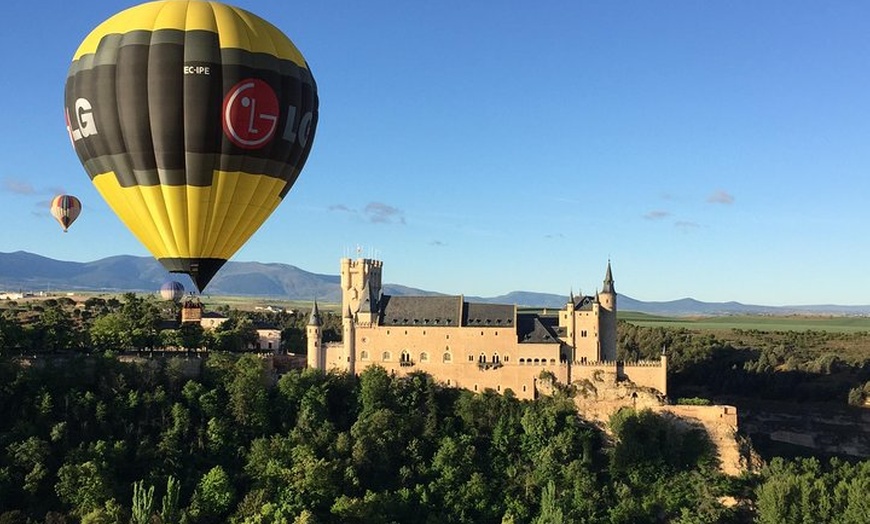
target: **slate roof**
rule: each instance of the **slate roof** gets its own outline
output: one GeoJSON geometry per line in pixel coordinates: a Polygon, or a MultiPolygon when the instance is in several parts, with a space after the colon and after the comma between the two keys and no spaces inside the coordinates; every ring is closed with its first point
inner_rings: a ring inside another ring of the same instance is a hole
{"type": "Polygon", "coordinates": [[[514,328],[516,306],[510,305],[474,303],[465,302],[462,296],[398,296],[382,295],[380,303],[381,326],[432,326],[501,327],[514,328]]]}
{"type": "Polygon", "coordinates": [[[516,307],[511,305],[476,303],[464,303],[463,325],[468,326],[495,327],[513,327],[516,307]]]}
{"type": "Polygon", "coordinates": [[[409,296],[399,296],[383,295],[380,301],[380,307],[381,325],[388,326],[459,326],[462,318],[463,300],[461,296],[433,296],[429,297],[409,296]]]}
{"type": "Polygon", "coordinates": [[[517,331],[519,343],[560,343],[559,336],[558,319],[551,317],[542,317],[533,313],[526,313],[517,315],[517,331]]]}
{"type": "Polygon", "coordinates": [[[596,301],[596,298],[591,296],[582,296],[574,298],[574,306],[575,310],[586,311],[590,311],[593,309],[593,305],[596,301]]]}

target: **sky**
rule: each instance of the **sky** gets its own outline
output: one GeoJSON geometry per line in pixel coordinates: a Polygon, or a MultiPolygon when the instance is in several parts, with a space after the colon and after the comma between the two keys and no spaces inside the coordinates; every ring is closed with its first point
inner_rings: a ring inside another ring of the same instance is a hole
{"type": "MultiPolygon", "coordinates": [[[[870,205],[870,2],[840,1],[498,1],[368,2],[241,0],[233,2],[282,28],[307,59],[318,85],[320,118],[310,157],[299,179],[281,205],[232,260],[285,263],[316,273],[338,274],[340,257],[362,255],[384,260],[384,281],[451,294],[494,296],[516,290],[590,294],[600,287],[609,260],[618,292],[643,301],[663,301],[681,298],[769,305],[870,304],[870,205]]],[[[150,256],[96,192],[69,143],[63,115],[63,87],[69,63],[81,40],[104,19],[139,2],[115,1],[84,2],[8,0],[4,5],[4,71],[0,78],[0,159],[0,252],[26,251],[57,259],[86,262],[121,254],[150,256]],[[70,193],[82,199],[84,212],[66,235],[47,211],[52,195],[70,193]]]]}

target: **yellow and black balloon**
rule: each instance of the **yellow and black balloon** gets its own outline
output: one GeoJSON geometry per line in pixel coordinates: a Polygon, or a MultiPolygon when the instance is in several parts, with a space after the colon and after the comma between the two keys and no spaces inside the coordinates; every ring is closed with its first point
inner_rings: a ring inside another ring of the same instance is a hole
{"type": "Polygon", "coordinates": [[[274,25],[244,10],[216,2],[177,0],[145,3],[120,12],[92,30],[76,51],[65,84],[66,125],[74,148],[96,188],[125,225],[170,272],[188,273],[202,291],[222,265],[239,249],[277,207],[294,184],[310,153],[318,118],[318,92],[308,64],[293,43],[274,25]]]}

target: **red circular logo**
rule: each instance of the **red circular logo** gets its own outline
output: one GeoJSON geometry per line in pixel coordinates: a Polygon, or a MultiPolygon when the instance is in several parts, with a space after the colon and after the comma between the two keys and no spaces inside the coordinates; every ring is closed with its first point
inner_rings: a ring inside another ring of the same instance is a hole
{"type": "Polygon", "coordinates": [[[278,122],[279,112],[278,98],[271,86],[262,80],[256,79],[245,79],[233,86],[226,95],[223,102],[223,129],[228,138],[237,146],[247,149],[256,149],[262,147],[271,140],[275,134],[278,122]]]}

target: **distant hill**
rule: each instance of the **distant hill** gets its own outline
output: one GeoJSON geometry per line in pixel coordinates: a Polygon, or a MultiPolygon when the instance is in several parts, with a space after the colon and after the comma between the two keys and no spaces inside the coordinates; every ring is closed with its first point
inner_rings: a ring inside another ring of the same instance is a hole
{"type": "MultiPolygon", "coordinates": [[[[56,260],[23,251],[0,254],[0,291],[24,291],[35,292],[57,290],[71,291],[154,292],[167,280],[178,280],[189,290],[195,289],[187,275],[170,274],[153,258],[121,255],[83,263],[56,260]]],[[[230,261],[219,271],[207,289],[207,294],[272,297],[290,300],[308,300],[317,299],[325,303],[340,301],[340,276],[308,272],[291,265],[277,263],[237,262],[230,261]]],[[[764,314],[774,315],[799,314],[870,315],[870,306],[809,305],[778,307],[741,304],[737,302],[708,303],[689,298],[660,302],[643,302],[624,295],[618,295],[619,309],[666,316],[764,314]]],[[[562,308],[568,300],[568,296],[524,291],[514,291],[504,295],[493,297],[467,297],[468,300],[491,303],[515,304],[527,307],[562,308]]],[[[394,284],[385,284],[384,293],[392,295],[437,295],[440,293],[394,284]]]]}

